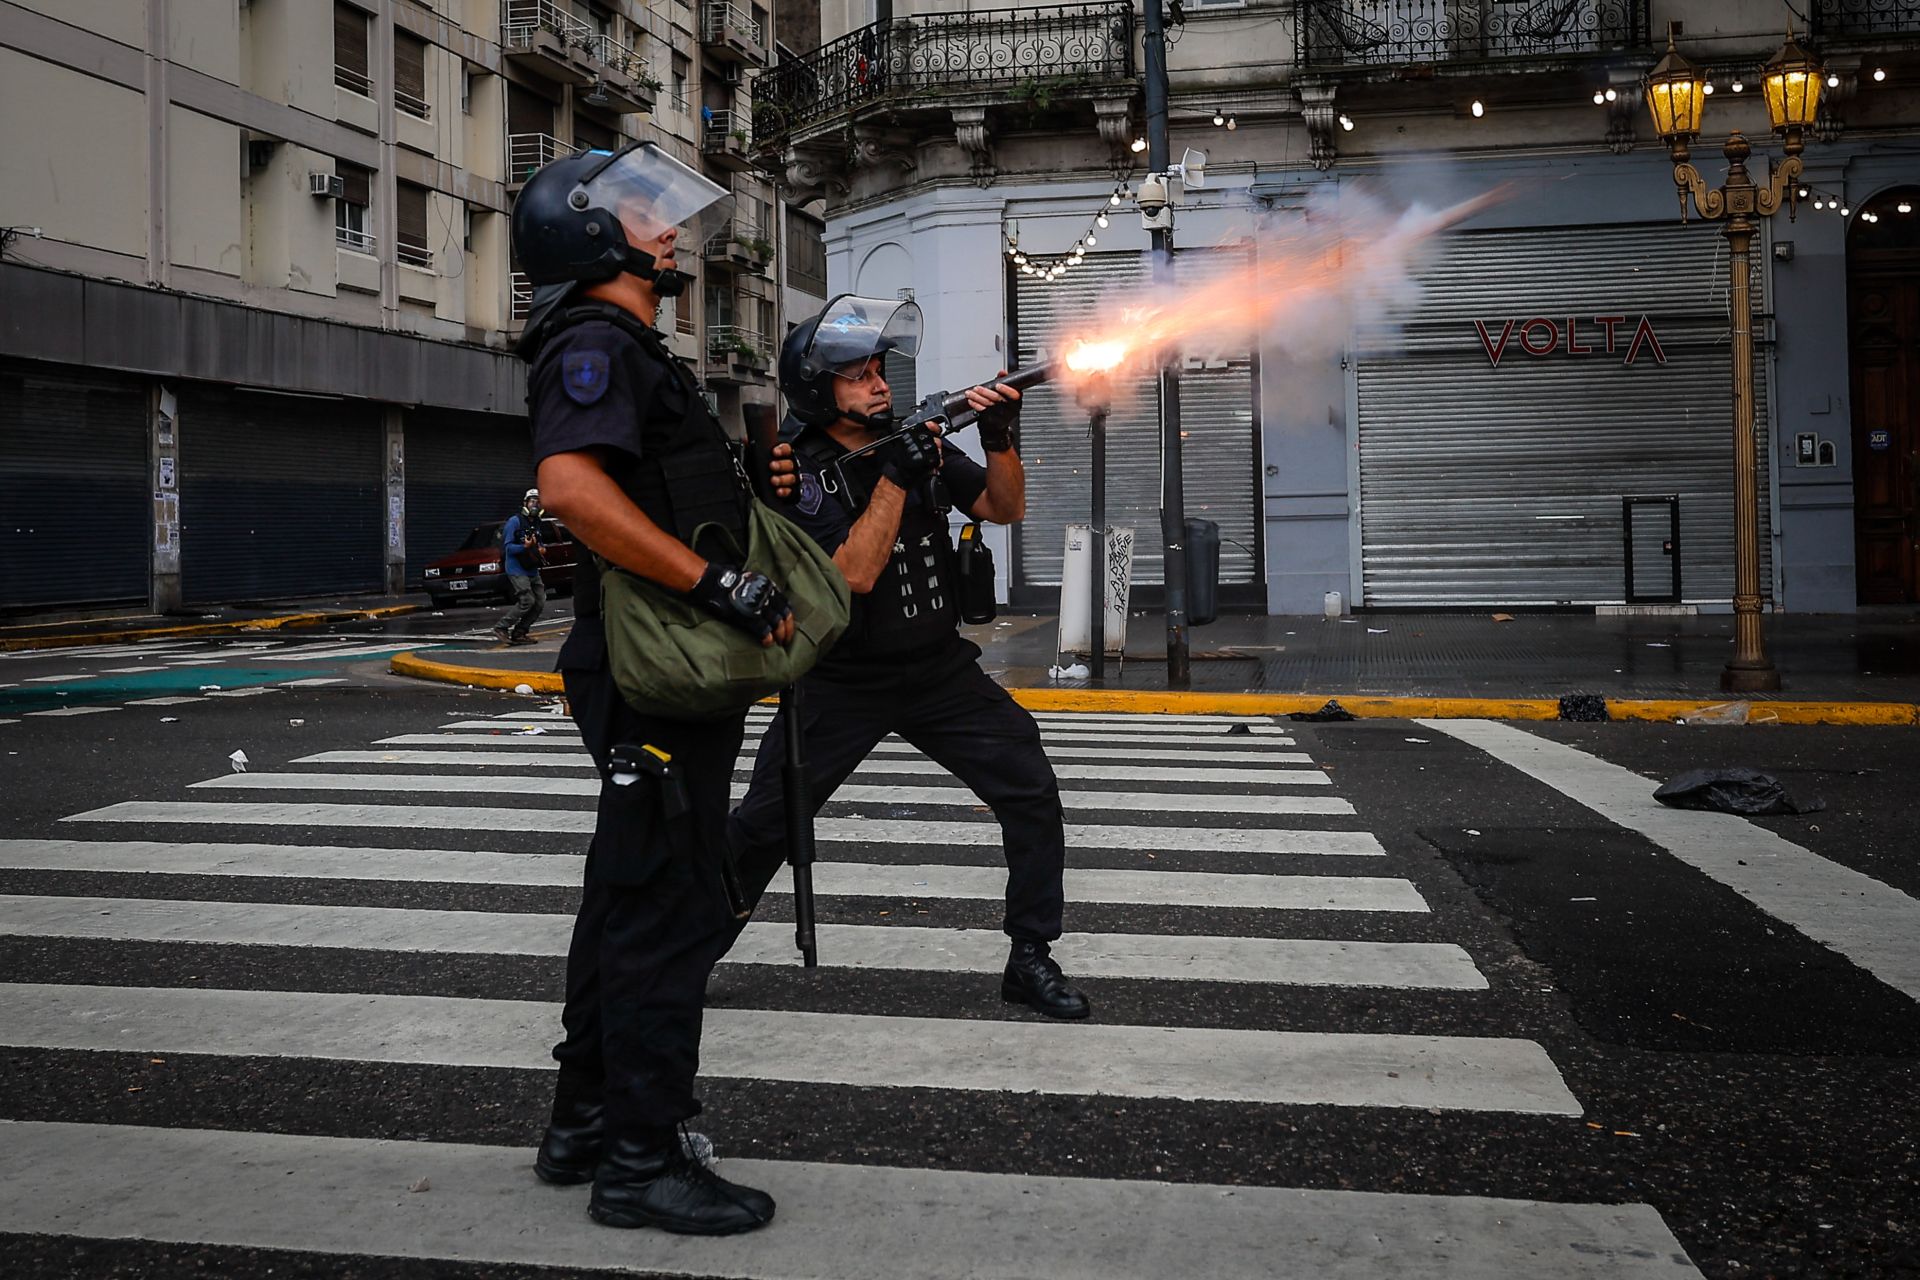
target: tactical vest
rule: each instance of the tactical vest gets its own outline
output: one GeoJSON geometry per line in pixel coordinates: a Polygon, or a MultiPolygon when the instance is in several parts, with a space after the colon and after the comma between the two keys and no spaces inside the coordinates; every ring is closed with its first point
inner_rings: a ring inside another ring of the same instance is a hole
{"type": "MultiPolygon", "coordinates": [[[[732,550],[715,545],[695,546],[694,531],[711,522],[728,531],[743,551],[747,541],[746,515],[750,492],[736,452],[689,369],[668,350],[660,335],[623,309],[606,303],[590,303],[567,309],[555,317],[541,343],[542,358],[555,339],[575,325],[596,319],[612,323],[633,338],[680,391],[686,407],[677,420],[647,414],[641,425],[641,457],[613,472],[613,479],[650,520],[709,559],[734,560],[732,550]]],[[[580,606],[588,599],[597,613],[599,572],[591,556],[577,557],[575,573],[576,614],[588,616],[580,606]]]]}
{"type": "MultiPolygon", "coordinates": [[[[958,568],[948,525],[944,492],[935,480],[907,498],[891,555],[870,592],[853,596],[852,623],[828,661],[854,656],[885,657],[927,648],[955,635],[959,621],[958,568]]],[[[835,484],[835,495],[855,521],[865,511],[877,465],[869,458],[838,468],[838,448],[822,430],[807,430],[789,439],[826,483],[835,484]]]]}

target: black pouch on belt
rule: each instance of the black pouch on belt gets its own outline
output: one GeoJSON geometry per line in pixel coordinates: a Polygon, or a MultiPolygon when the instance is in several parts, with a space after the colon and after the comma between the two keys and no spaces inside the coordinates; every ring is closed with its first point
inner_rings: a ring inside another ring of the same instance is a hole
{"type": "Polygon", "coordinates": [[[993,622],[997,614],[995,594],[995,571],[992,553],[982,538],[982,525],[977,521],[964,526],[960,533],[958,549],[959,599],[962,621],[971,624],[993,622]]]}
{"type": "Polygon", "coordinates": [[[655,746],[626,743],[615,745],[609,753],[609,779],[613,785],[602,790],[600,813],[603,834],[610,835],[617,854],[606,860],[600,875],[609,884],[635,888],[650,879],[668,858],[683,858],[699,874],[717,874],[732,918],[745,920],[752,911],[738,883],[730,857],[723,848],[717,848],[710,860],[702,857],[695,821],[686,789],[669,753],[655,746]]]}

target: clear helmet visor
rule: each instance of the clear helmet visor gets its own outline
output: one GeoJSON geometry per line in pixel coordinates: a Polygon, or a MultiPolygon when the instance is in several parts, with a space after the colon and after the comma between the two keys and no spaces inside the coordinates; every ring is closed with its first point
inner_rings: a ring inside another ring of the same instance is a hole
{"type": "Polygon", "coordinates": [[[813,371],[826,370],[848,379],[862,378],[868,359],[893,351],[912,359],[920,347],[923,324],[922,314],[915,301],[867,298],[849,294],[836,297],[821,314],[803,359],[803,366],[813,371]]]}
{"type": "Polygon", "coordinates": [[[729,192],[650,143],[634,143],[616,152],[591,152],[603,159],[586,173],[569,200],[578,209],[604,208],[619,218],[629,244],[640,248],[674,228],[682,228],[683,238],[698,246],[732,217],[733,199],[729,192]]]}

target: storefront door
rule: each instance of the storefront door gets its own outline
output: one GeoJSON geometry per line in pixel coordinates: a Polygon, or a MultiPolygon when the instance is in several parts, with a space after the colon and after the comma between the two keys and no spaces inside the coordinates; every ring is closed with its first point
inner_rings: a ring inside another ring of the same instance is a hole
{"type": "Polygon", "coordinates": [[[1862,604],[1900,604],[1920,601],[1920,225],[1920,212],[1898,213],[1900,203],[1920,204],[1920,189],[1904,189],[1878,197],[1861,211],[1879,214],[1879,222],[1856,221],[1849,241],[1849,286],[1854,496],[1858,601],[1862,604]]]}

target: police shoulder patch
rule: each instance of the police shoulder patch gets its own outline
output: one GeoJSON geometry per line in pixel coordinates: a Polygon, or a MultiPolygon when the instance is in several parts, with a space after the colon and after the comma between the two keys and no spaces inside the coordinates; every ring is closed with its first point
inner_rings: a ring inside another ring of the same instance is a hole
{"type": "Polygon", "coordinates": [[[810,472],[802,472],[799,477],[797,505],[802,513],[809,516],[815,515],[820,511],[824,498],[824,490],[818,477],[810,472]]]}
{"type": "Polygon", "coordinates": [[[562,384],[568,397],[582,406],[588,406],[598,402],[606,393],[609,383],[609,356],[604,352],[591,350],[567,351],[562,360],[562,384]]]}

